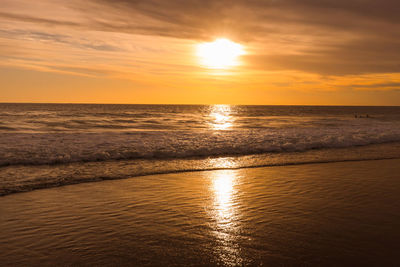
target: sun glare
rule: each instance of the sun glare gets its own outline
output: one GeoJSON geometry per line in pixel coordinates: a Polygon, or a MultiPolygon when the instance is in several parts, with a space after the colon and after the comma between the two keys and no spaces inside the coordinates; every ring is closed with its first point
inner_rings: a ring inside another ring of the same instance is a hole
{"type": "Polygon", "coordinates": [[[216,69],[224,69],[235,66],[239,65],[238,57],[244,54],[244,50],[242,45],[233,42],[227,39],[221,38],[211,42],[198,44],[197,49],[197,56],[200,58],[201,64],[209,68],[216,69]]]}

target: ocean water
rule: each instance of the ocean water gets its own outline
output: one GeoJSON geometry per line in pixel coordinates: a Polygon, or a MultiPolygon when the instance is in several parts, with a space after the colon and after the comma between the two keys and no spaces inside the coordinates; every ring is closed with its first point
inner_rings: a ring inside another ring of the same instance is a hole
{"type": "Polygon", "coordinates": [[[0,107],[0,195],[83,182],[125,178],[145,175],[186,171],[301,164],[313,162],[329,162],[357,160],[400,158],[400,107],[350,107],[288,106],[168,105],[114,105],[70,104],[12,104],[2,103],[0,107]]]}
{"type": "Polygon", "coordinates": [[[0,104],[0,196],[0,265],[9,266],[160,266],[398,266],[400,210],[400,107],[335,107],[257,106],[99,105],[39,104],[0,104]],[[25,194],[11,194],[32,191],[25,194]]]}

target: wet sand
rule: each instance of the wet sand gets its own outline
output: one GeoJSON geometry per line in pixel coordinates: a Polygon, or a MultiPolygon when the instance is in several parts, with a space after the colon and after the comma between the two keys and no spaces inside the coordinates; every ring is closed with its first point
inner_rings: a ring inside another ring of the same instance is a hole
{"type": "Polygon", "coordinates": [[[107,266],[124,265],[138,266],[145,265],[159,266],[166,265],[194,266],[205,265],[310,265],[314,266],[349,265],[387,266],[400,264],[398,255],[400,231],[400,160],[378,160],[370,161],[349,162],[194,172],[136,177],[130,179],[81,184],[9,195],[0,198],[0,253],[1,265],[33,266],[68,265],[90,266],[97,265],[107,266]]]}

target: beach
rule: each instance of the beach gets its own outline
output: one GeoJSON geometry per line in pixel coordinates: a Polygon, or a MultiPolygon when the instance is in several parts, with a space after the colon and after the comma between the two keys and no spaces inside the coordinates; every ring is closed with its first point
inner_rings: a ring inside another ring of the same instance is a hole
{"type": "Polygon", "coordinates": [[[93,266],[336,266],[400,266],[400,37],[400,1],[355,0],[319,1],[275,1],[155,0],[147,1],[125,0],[1,0],[0,12],[0,267],[93,266]]]}
{"type": "Polygon", "coordinates": [[[119,265],[142,266],[160,266],[165,265],[196,266],[217,265],[226,266],[249,265],[276,265],[332,266],[345,265],[394,266],[398,264],[398,248],[400,217],[400,159],[308,164],[300,165],[189,172],[134,177],[129,179],[85,183],[38,190],[0,197],[0,257],[2,266],[55,266],[115,266],[119,265]]]}

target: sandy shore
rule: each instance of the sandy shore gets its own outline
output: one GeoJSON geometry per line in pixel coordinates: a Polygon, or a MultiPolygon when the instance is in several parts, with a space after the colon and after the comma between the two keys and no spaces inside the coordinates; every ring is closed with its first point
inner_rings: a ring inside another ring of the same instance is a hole
{"type": "Polygon", "coordinates": [[[0,257],[2,265],[34,266],[53,265],[100,265],[104,266],[123,265],[182,265],[294,265],[399,265],[398,253],[400,234],[400,159],[320,164],[182,173],[137,177],[129,179],[74,185],[9,195],[0,198],[0,257]]]}

